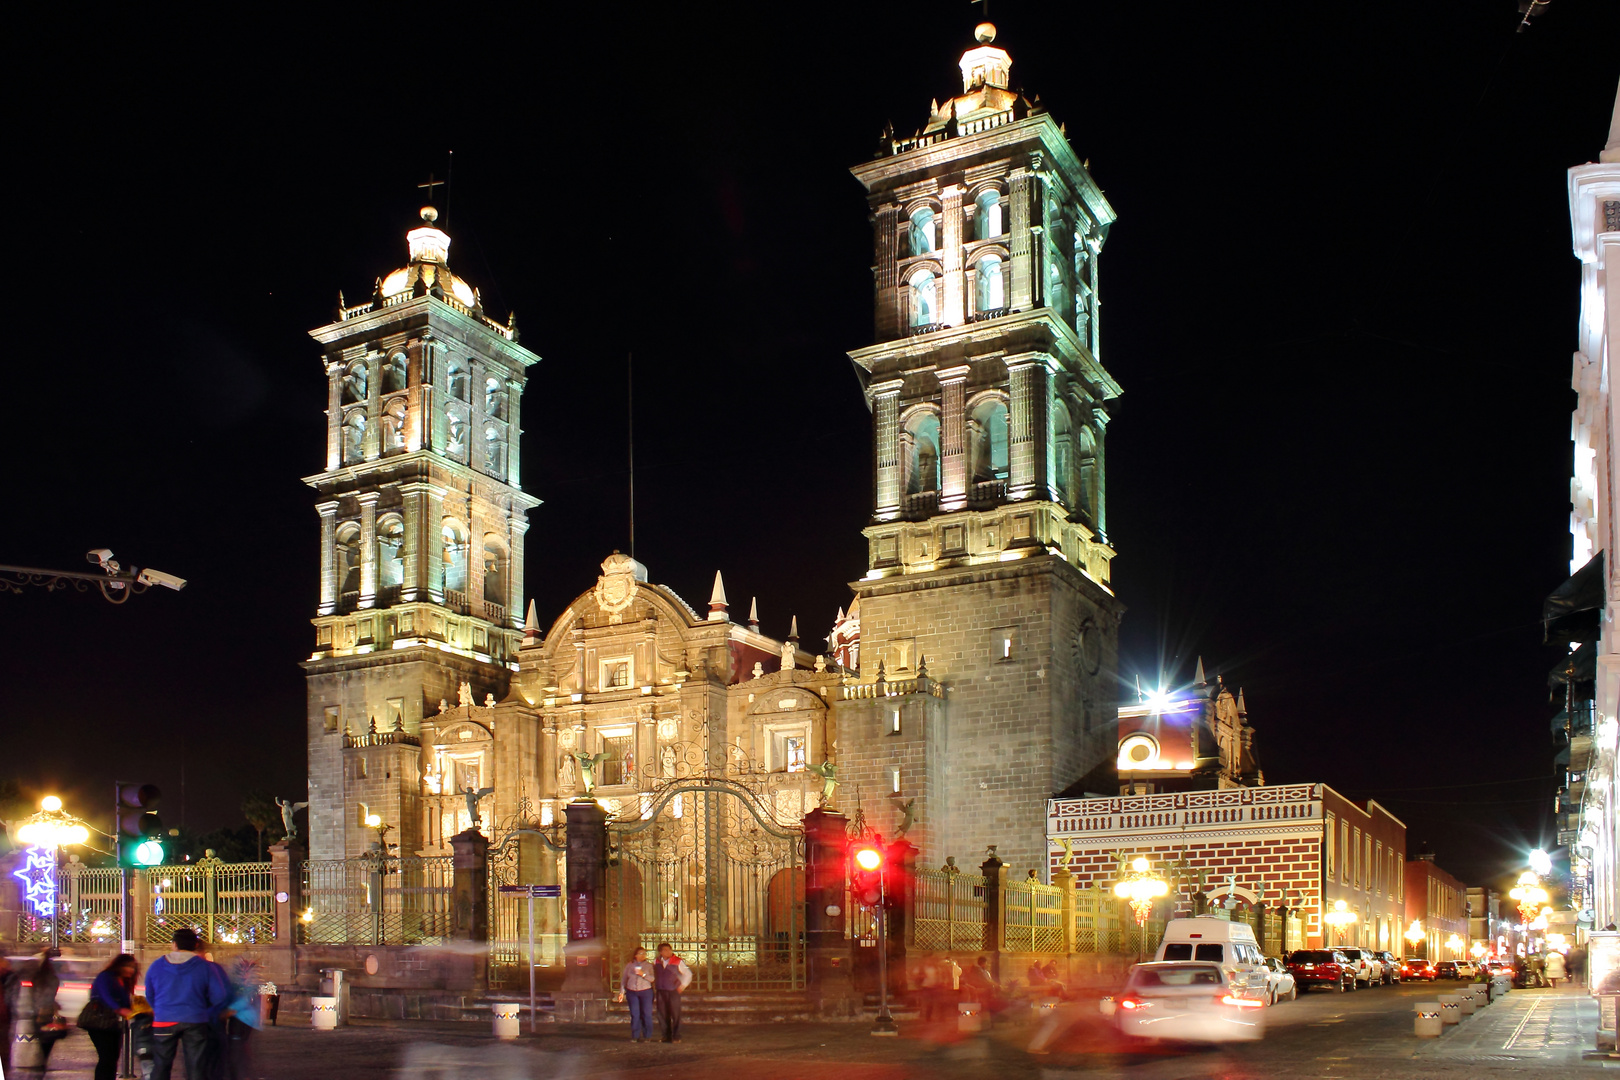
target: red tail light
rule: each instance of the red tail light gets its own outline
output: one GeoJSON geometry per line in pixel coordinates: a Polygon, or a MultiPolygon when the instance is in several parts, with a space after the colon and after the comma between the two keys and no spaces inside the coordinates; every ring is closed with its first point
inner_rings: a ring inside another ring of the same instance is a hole
{"type": "Polygon", "coordinates": [[[1219,999],[1220,1003],[1235,1006],[1246,1008],[1255,1008],[1264,1007],[1264,1001],[1236,997],[1230,994],[1227,994],[1219,999]]]}
{"type": "Polygon", "coordinates": [[[1133,996],[1126,996],[1119,1000],[1119,1007],[1128,1010],[1134,1010],[1151,1008],[1151,1003],[1133,996]]]}

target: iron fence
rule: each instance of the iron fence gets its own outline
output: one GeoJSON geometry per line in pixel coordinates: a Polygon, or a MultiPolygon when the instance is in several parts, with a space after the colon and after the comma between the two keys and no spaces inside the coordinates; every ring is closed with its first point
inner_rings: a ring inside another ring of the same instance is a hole
{"type": "Polygon", "coordinates": [[[274,940],[275,906],[270,862],[228,864],[209,856],[195,864],[160,866],[137,871],[136,895],[144,907],[145,943],[152,944],[172,943],[175,930],[190,926],[204,943],[265,944],[274,940]]]}
{"type": "Polygon", "coordinates": [[[1063,889],[1033,880],[1008,882],[1004,892],[1003,948],[1014,952],[1063,953],[1066,947],[1063,923],[1063,889]]]}
{"type": "MultiPolygon", "coordinates": [[[[102,945],[115,949],[120,945],[123,934],[124,870],[117,867],[91,868],[78,863],[67,863],[61,866],[57,880],[60,905],[57,920],[58,940],[63,943],[102,945]]],[[[34,944],[46,943],[51,940],[51,917],[25,913],[19,919],[18,942],[34,944]]]]}
{"type": "MultiPolygon", "coordinates": [[[[979,874],[920,869],[914,872],[914,939],[916,947],[925,950],[956,951],[974,951],[984,947],[986,878],[979,874]]],[[[1058,932],[1060,952],[1062,931],[1059,924],[1058,932]]]]}
{"type": "Polygon", "coordinates": [[[299,916],[301,940],[306,943],[337,943],[391,945],[442,944],[454,931],[453,896],[454,873],[452,856],[412,857],[385,857],[379,855],[340,860],[309,860],[303,866],[304,911],[299,916]]]}

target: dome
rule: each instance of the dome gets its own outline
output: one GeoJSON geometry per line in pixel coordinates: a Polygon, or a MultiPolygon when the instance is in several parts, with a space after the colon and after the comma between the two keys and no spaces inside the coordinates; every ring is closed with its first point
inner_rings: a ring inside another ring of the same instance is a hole
{"type": "Polygon", "coordinates": [[[437,285],[444,294],[470,310],[480,305],[473,288],[449,270],[447,265],[450,237],[436,225],[437,211],[431,205],[420,210],[422,225],[410,231],[407,235],[410,264],[385,276],[381,284],[381,296],[384,301],[416,291],[419,280],[425,293],[437,285]]]}

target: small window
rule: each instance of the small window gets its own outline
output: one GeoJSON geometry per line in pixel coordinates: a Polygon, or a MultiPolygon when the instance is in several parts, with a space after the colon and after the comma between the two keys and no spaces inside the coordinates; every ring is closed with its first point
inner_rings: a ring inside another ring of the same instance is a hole
{"type": "Polygon", "coordinates": [[[1015,659],[1016,651],[1016,636],[1013,628],[999,628],[993,631],[992,643],[993,651],[993,661],[998,662],[1011,662],[1015,659]]]}
{"type": "Polygon", "coordinates": [[[937,287],[935,275],[927,270],[920,270],[911,277],[909,284],[911,296],[911,326],[920,327],[933,325],[937,320],[937,287]]]}
{"type": "Polygon", "coordinates": [[[363,802],[357,805],[357,824],[365,827],[368,823],[367,819],[370,815],[369,806],[363,802]]]}
{"type": "Polygon", "coordinates": [[[1192,957],[1192,943],[1170,943],[1165,946],[1163,961],[1190,961],[1192,957]]]}
{"type": "Polygon", "coordinates": [[[1201,943],[1196,946],[1195,959],[1199,961],[1206,961],[1219,963],[1224,962],[1224,950],[1222,945],[1218,943],[1201,943]]]}
{"type": "Polygon", "coordinates": [[[901,708],[897,705],[891,708],[891,733],[897,734],[901,732],[901,708]]]}
{"type": "Polygon", "coordinates": [[[635,770],[633,742],[634,734],[632,730],[616,729],[601,732],[601,749],[607,756],[603,759],[599,782],[607,787],[632,783],[635,770]]]}
{"type": "Polygon", "coordinates": [[[632,684],[632,662],[629,657],[604,660],[601,664],[601,688],[605,690],[629,688],[632,684]]]}
{"type": "Polygon", "coordinates": [[[339,730],[340,716],[340,706],[326,706],[324,710],[324,719],[325,731],[328,733],[334,733],[339,730]]]}
{"type": "Polygon", "coordinates": [[[1002,215],[999,191],[989,190],[980,194],[976,199],[975,222],[975,239],[986,240],[1002,234],[1002,215]]]}
{"type": "Polygon", "coordinates": [[[901,784],[901,768],[893,768],[891,771],[891,791],[896,794],[900,793],[902,789],[901,784]]]}
{"type": "Polygon", "coordinates": [[[911,217],[909,233],[910,239],[910,251],[913,256],[929,254],[937,250],[936,233],[936,222],[933,210],[925,207],[916,211],[911,217]]]}
{"type": "Polygon", "coordinates": [[[367,762],[364,754],[355,756],[355,761],[354,772],[356,780],[364,780],[368,778],[368,771],[367,762]]]}

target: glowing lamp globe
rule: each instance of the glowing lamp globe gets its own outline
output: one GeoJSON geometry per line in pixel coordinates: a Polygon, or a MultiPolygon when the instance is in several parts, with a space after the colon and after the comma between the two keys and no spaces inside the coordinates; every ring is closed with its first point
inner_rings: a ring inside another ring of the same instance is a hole
{"type": "Polygon", "coordinates": [[[55,796],[47,796],[42,799],[41,804],[42,809],[48,812],[57,812],[61,811],[63,805],[61,799],[55,796]]]}
{"type": "Polygon", "coordinates": [[[375,828],[381,824],[381,819],[380,815],[374,814],[369,814],[366,819],[366,824],[368,827],[375,828]]]}
{"type": "Polygon", "coordinates": [[[1116,895],[1128,901],[1139,926],[1144,925],[1151,912],[1154,901],[1167,895],[1169,891],[1169,883],[1152,874],[1149,861],[1144,857],[1138,857],[1131,863],[1131,870],[1113,887],[1116,895]]]}

